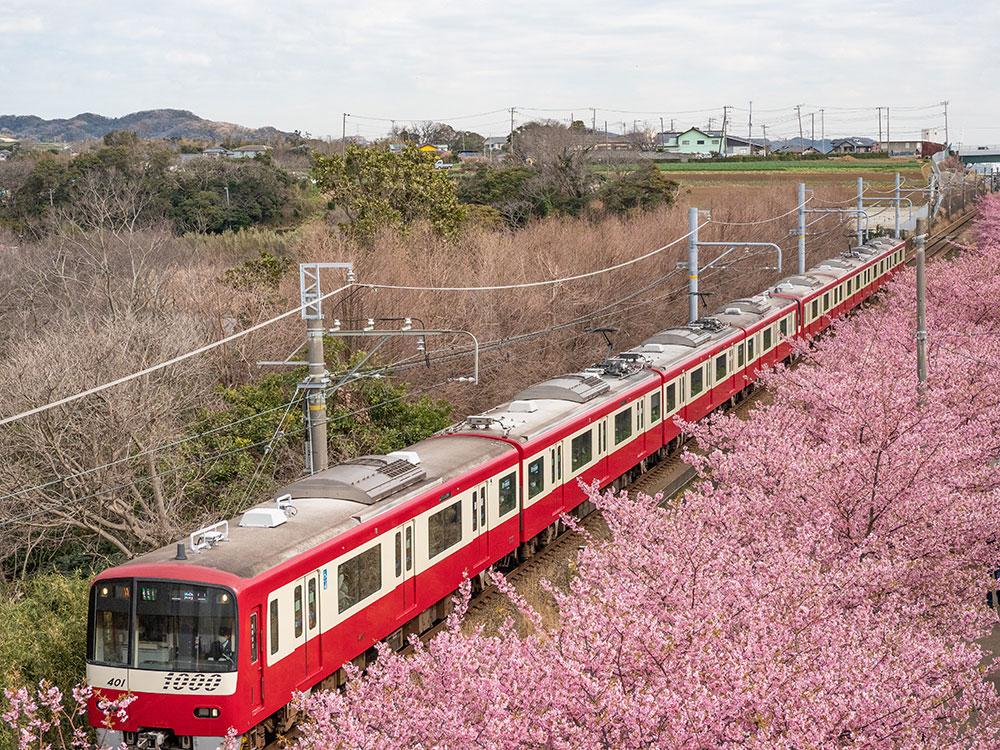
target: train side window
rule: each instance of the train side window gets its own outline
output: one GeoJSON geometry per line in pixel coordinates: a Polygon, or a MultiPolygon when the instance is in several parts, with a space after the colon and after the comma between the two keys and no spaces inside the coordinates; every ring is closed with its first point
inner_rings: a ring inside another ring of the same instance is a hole
{"type": "MultiPolygon", "coordinates": [[[[597,448],[598,455],[602,454],[604,449],[603,440],[603,434],[602,425],[598,423],[597,434],[597,439],[598,443],[597,448]]],[[[572,459],[572,455],[574,452],[574,448],[571,443],[571,461],[572,459]]],[[[575,471],[576,467],[575,466],[570,470],[575,471]]]]}
{"type": "Polygon", "coordinates": [[[528,465],[528,498],[534,497],[542,492],[544,488],[544,458],[540,457],[528,465]]]}
{"type": "Polygon", "coordinates": [[[317,619],[317,599],[316,578],[309,578],[307,585],[307,605],[308,629],[311,630],[316,627],[317,619]]]}
{"type": "Polygon", "coordinates": [[[703,388],[703,368],[699,366],[698,368],[692,371],[689,376],[690,394],[692,398],[700,393],[703,388]]]}
{"type": "Polygon", "coordinates": [[[556,482],[556,472],[555,449],[550,447],[550,482],[553,486],[556,482]]]}
{"type": "Polygon", "coordinates": [[[428,519],[429,544],[428,542],[429,558],[433,558],[462,540],[462,523],[461,500],[448,507],[432,515],[428,519]]]}
{"type": "Polygon", "coordinates": [[[782,336],[788,336],[788,331],[787,318],[782,318],[779,323],[779,331],[782,336]]]}
{"type": "Polygon", "coordinates": [[[666,412],[669,414],[673,413],[677,405],[676,398],[676,383],[671,383],[666,386],[665,392],[666,396],[666,412]]]}
{"type": "Polygon", "coordinates": [[[752,336],[747,339],[747,362],[750,363],[755,359],[755,345],[756,337],[752,336]]]}
{"type": "Polygon", "coordinates": [[[395,557],[395,576],[400,577],[402,570],[402,536],[401,532],[396,532],[395,535],[394,545],[395,557]]]}
{"type": "Polygon", "coordinates": [[[560,482],[562,478],[562,467],[563,463],[562,458],[562,444],[561,441],[556,450],[557,477],[560,482]]]}
{"type": "Polygon", "coordinates": [[[277,653],[279,649],[279,604],[276,598],[269,603],[269,636],[270,654],[273,655],[277,653]]]}
{"type": "MultiPolygon", "coordinates": [[[[339,564],[337,568],[338,602],[338,611],[342,613],[359,602],[380,590],[382,572],[381,543],[376,545],[339,564]]],[[[459,501],[454,507],[461,506],[459,501]]]]}
{"type": "Polygon", "coordinates": [[[407,526],[405,530],[405,560],[406,570],[410,571],[412,567],[413,558],[412,527],[407,526]]]}
{"type": "Polygon", "coordinates": [[[476,490],[473,490],[472,497],[472,523],[473,531],[478,531],[478,494],[476,490]]]}
{"type": "Polygon", "coordinates": [[[762,337],[762,344],[761,351],[765,352],[769,351],[772,345],[772,326],[768,326],[768,327],[764,329],[762,337]]]}
{"type": "Polygon", "coordinates": [[[659,391],[657,391],[650,396],[650,420],[651,424],[654,424],[660,420],[661,414],[661,395],[659,391]]]}
{"type": "Polygon", "coordinates": [[[736,347],[737,357],[737,368],[742,369],[745,363],[745,345],[742,343],[736,347]]]}
{"type": "Polygon", "coordinates": [[[481,489],[480,498],[481,502],[480,507],[480,525],[483,530],[486,530],[487,526],[487,494],[485,486],[481,489]]]}
{"type": "Polygon", "coordinates": [[[830,296],[829,292],[823,294],[823,311],[825,312],[830,309],[830,296]]]}
{"type": "Polygon", "coordinates": [[[632,433],[632,410],[629,408],[620,412],[615,415],[615,444],[619,445],[630,437],[632,433]]]}
{"type": "Polygon", "coordinates": [[[725,353],[722,354],[715,359],[715,374],[716,382],[723,380],[726,376],[727,367],[726,358],[727,358],[725,353]]]}
{"type": "Polygon", "coordinates": [[[511,473],[499,480],[499,514],[501,517],[512,511],[516,508],[516,475],[511,473]]]}
{"type": "Polygon", "coordinates": [[[293,605],[295,638],[301,637],[303,629],[303,624],[302,611],[303,607],[302,596],[302,585],[297,585],[294,589],[293,605]]]}
{"type": "Polygon", "coordinates": [[[813,300],[811,307],[811,320],[815,320],[819,315],[818,308],[818,304],[819,304],[818,300],[813,300]]]}
{"type": "Polygon", "coordinates": [[[592,459],[593,440],[591,429],[573,438],[571,442],[571,471],[575,472],[590,463],[592,459]]]}
{"type": "Polygon", "coordinates": [[[255,663],[258,661],[259,653],[259,639],[258,616],[256,612],[250,614],[250,653],[251,663],[255,663]]]}

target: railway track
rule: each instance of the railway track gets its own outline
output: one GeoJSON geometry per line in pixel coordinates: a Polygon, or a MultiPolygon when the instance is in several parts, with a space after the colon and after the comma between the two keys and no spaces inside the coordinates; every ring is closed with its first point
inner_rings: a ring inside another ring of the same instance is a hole
{"type": "MultiPolygon", "coordinates": [[[[953,249],[952,243],[964,232],[972,226],[973,221],[978,213],[973,210],[962,215],[945,225],[937,226],[932,229],[925,248],[925,253],[927,260],[939,257],[948,257],[953,249]]],[[[911,267],[915,265],[915,249],[910,242],[907,254],[906,266],[911,267]]]]}

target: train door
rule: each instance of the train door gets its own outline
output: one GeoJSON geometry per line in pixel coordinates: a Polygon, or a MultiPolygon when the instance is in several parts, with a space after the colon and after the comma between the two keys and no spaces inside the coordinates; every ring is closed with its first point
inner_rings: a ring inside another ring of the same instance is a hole
{"type": "Polygon", "coordinates": [[[477,568],[479,563],[487,560],[489,556],[488,545],[488,504],[487,485],[484,484],[472,490],[472,525],[474,541],[474,558],[477,568]]]}
{"type": "Polygon", "coordinates": [[[250,700],[251,711],[255,711],[261,708],[263,704],[262,694],[263,686],[263,661],[261,657],[261,639],[260,634],[261,612],[261,606],[257,605],[250,613],[249,628],[250,681],[250,689],[251,693],[250,700]]]}
{"type": "Polygon", "coordinates": [[[305,635],[306,675],[311,676],[320,671],[322,664],[321,634],[320,619],[321,615],[319,605],[319,572],[315,571],[303,579],[305,590],[305,635]]]}

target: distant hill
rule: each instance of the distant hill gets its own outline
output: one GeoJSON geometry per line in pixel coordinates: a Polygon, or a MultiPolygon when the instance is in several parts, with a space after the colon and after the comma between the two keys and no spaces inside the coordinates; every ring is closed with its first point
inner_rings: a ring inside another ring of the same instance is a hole
{"type": "Polygon", "coordinates": [[[135,131],[140,137],[149,139],[188,138],[219,142],[228,138],[241,141],[265,141],[274,137],[292,135],[272,127],[253,129],[230,123],[205,120],[186,110],[156,109],[129,114],[118,118],[110,118],[91,113],[83,113],[71,118],[47,120],[31,115],[0,115],[0,135],[21,139],[28,139],[46,142],[67,142],[100,138],[114,130],[135,131]]]}

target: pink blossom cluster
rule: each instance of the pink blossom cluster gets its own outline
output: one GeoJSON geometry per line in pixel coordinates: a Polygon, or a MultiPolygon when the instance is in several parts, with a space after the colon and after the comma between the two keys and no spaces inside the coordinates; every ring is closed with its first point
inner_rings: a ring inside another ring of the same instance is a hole
{"type": "Polygon", "coordinates": [[[661,498],[591,493],[610,525],[610,539],[583,548],[569,592],[550,588],[559,608],[559,623],[549,629],[502,578],[497,578],[535,629],[522,639],[510,623],[498,634],[462,634],[458,609],[445,632],[407,659],[383,649],[378,662],[341,692],[315,694],[302,702],[310,719],[297,749],[344,748],[814,748],[999,747],[1000,699],[984,677],[983,652],[976,640],[989,634],[997,616],[985,605],[1000,559],[1000,266],[1000,199],[983,199],[978,244],[951,262],[931,264],[928,273],[929,380],[922,389],[916,377],[914,273],[906,271],[871,308],[840,322],[805,354],[799,366],[766,375],[772,399],[745,419],[724,416],[688,428],[705,453],[689,457],[702,479],[681,501],[660,507],[661,498]]]}
{"type": "MultiPolygon", "coordinates": [[[[0,719],[15,732],[18,750],[52,750],[56,748],[63,750],[96,750],[92,735],[87,723],[87,705],[94,693],[93,689],[84,683],[73,687],[71,700],[65,700],[62,690],[44,680],[32,689],[24,686],[4,689],[4,703],[0,719]]],[[[104,717],[104,726],[111,728],[127,718],[127,708],[135,700],[135,696],[126,694],[116,699],[100,699],[98,706],[104,717]]]]}

